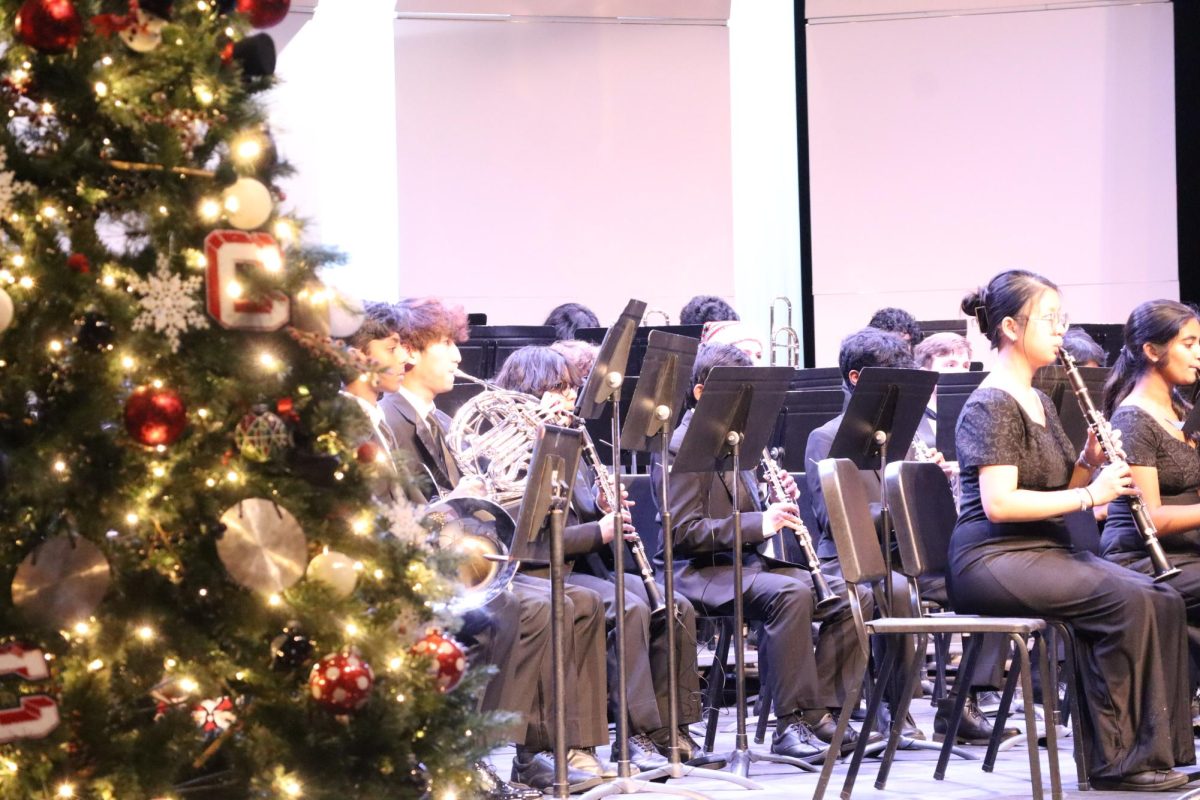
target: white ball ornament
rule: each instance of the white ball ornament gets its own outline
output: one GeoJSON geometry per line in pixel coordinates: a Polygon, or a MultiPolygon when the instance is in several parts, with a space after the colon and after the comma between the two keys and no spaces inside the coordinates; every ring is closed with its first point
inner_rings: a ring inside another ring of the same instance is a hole
{"type": "Polygon", "coordinates": [[[162,29],[166,26],[167,21],[153,14],[138,8],[134,22],[120,31],[119,35],[123,42],[132,50],[139,53],[144,53],[152,51],[162,44],[162,29]]]}
{"type": "Polygon", "coordinates": [[[259,181],[252,178],[242,177],[223,191],[223,205],[230,224],[242,230],[250,230],[258,228],[268,220],[273,210],[273,202],[269,191],[266,186],[259,181]]]}
{"type": "Polygon", "coordinates": [[[316,556],[309,562],[306,573],[307,579],[319,582],[329,587],[337,598],[343,599],[349,596],[353,591],[357,582],[357,574],[354,561],[344,554],[334,551],[326,551],[316,556]]]}
{"type": "Polygon", "coordinates": [[[15,312],[13,302],[9,294],[0,288],[0,332],[6,330],[11,324],[14,318],[15,312]]]}

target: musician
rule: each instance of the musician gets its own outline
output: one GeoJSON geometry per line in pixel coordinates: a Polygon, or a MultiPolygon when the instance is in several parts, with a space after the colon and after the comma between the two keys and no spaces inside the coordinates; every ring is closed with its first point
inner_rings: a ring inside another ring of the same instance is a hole
{"type": "MultiPolygon", "coordinates": [[[[839,363],[845,389],[852,394],[862,370],[869,367],[892,368],[910,368],[914,367],[908,344],[897,334],[870,326],[846,337],[839,348],[839,363]]],[[[841,577],[841,568],[829,523],[828,513],[816,464],[829,456],[832,446],[844,414],[811,431],[805,453],[806,477],[813,514],[818,526],[817,553],[825,573],[841,577]]],[[[1003,637],[988,637],[971,682],[956,735],[956,743],[986,745],[994,727],[978,707],[978,693],[996,687],[1002,680],[1002,668],[1005,652],[1003,637]]],[[[947,601],[945,579],[939,576],[924,576],[919,587],[923,597],[942,603],[947,601]]],[[[934,721],[936,738],[945,734],[954,704],[954,696],[940,699],[934,721]]],[[[899,700],[899,692],[906,690],[900,675],[883,677],[888,708],[895,707],[899,700]]],[[[879,498],[881,494],[881,478],[878,470],[859,470],[868,498],[879,498]]],[[[902,723],[901,734],[909,739],[924,740],[926,736],[916,725],[910,713],[902,723]]],[[[906,579],[895,571],[893,577],[893,596],[906,597],[908,590],[906,579]]],[[[924,423],[935,463],[945,463],[935,448],[934,430],[927,416],[924,423]]],[[[899,603],[889,612],[897,616],[908,615],[908,603],[899,603]]],[[[1005,730],[1005,737],[1018,735],[1020,730],[1010,728],[1005,730]]],[[[917,460],[911,449],[906,455],[907,460],[917,460]]],[[[882,663],[883,653],[876,653],[877,662],[882,663]]],[[[948,360],[956,357],[952,354],[941,357],[948,360]]],[[[929,354],[929,364],[936,356],[929,354]]],[[[928,347],[930,354],[937,345],[928,347]]],[[[899,558],[895,549],[892,557],[899,558]]]]}
{"type": "MultiPolygon", "coordinates": [[[[943,373],[964,373],[969,371],[972,354],[970,343],[964,336],[951,332],[938,332],[925,337],[914,349],[914,362],[919,369],[943,373]]],[[[937,389],[936,384],[915,435],[920,438],[928,452],[940,455],[937,451],[937,389]]],[[[947,462],[943,459],[940,463],[949,480],[957,481],[958,466],[956,462],[947,462]]]]}
{"type": "MultiPolygon", "coordinates": [[[[625,621],[626,685],[631,736],[627,747],[632,762],[642,770],[667,764],[664,755],[669,747],[667,615],[661,612],[652,617],[648,593],[636,568],[632,551],[626,546],[625,621]]],[[[615,515],[598,490],[599,476],[582,459],[573,489],[564,535],[569,583],[596,591],[604,600],[609,633],[608,678],[610,705],[615,708],[618,702],[615,636],[615,583],[608,563],[616,528],[615,515]]],[[[494,381],[502,388],[541,398],[545,406],[562,409],[569,416],[583,379],[554,347],[529,346],[510,354],[494,381]]],[[[683,761],[700,754],[702,748],[688,735],[687,724],[701,720],[699,679],[696,663],[695,611],[685,597],[677,597],[678,641],[683,644],[677,660],[678,710],[681,724],[678,740],[683,761]]],[[[627,507],[623,509],[623,525],[627,540],[635,534],[627,507]]]]}
{"type": "Polygon", "coordinates": [[[1185,785],[1188,776],[1171,768],[1195,762],[1187,702],[1187,658],[1184,603],[1174,589],[1085,551],[1073,551],[1062,515],[1135,492],[1129,466],[1121,462],[1103,467],[1092,480],[1093,466],[1103,463],[1105,453],[1093,433],[1077,459],[1050,399],[1031,385],[1034,371],[1055,361],[1067,322],[1058,288],[1046,278],[1020,269],[997,274],[986,287],[964,297],[962,311],[976,318],[998,354],[991,373],[965,403],[955,434],[962,481],[962,507],[951,542],[949,588],[954,607],[958,612],[1059,618],[1069,622],[1077,634],[1082,695],[1091,721],[1090,761],[1093,788],[1132,791],[1168,791],[1185,785]]]}
{"type": "Polygon", "coordinates": [[[896,334],[907,344],[911,351],[914,346],[922,340],[923,332],[915,317],[904,309],[893,307],[887,307],[876,310],[867,324],[868,327],[896,334]]]}
{"type": "Polygon", "coordinates": [[[731,320],[738,321],[740,317],[730,304],[721,297],[710,295],[695,295],[681,309],[679,319],[681,325],[705,325],[705,323],[731,320]]]}
{"type": "Polygon", "coordinates": [[[592,343],[574,339],[558,340],[551,344],[550,348],[564,357],[571,365],[577,376],[585,377],[590,373],[598,354],[599,346],[592,343]]]}
{"type": "Polygon", "coordinates": [[[1082,328],[1069,328],[1063,339],[1063,349],[1073,356],[1078,366],[1083,367],[1105,367],[1107,363],[1107,354],[1093,338],[1082,328]]]}
{"type": "Polygon", "coordinates": [[[600,324],[598,317],[590,308],[579,303],[572,303],[561,304],[553,308],[542,325],[554,327],[557,340],[574,340],[576,331],[580,328],[598,328],[600,324]]]}
{"type": "MultiPolygon", "coordinates": [[[[1119,432],[1132,477],[1172,564],[1181,572],[1166,583],[1180,593],[1186,604],[1192,660],[1193,689],[1200,659],[1200,456],[1197,452],[1197,436],[1186,436],[1181,428],[1191,406],[1181,398],[1180,389],[1194,383],[1200,370],[1200,319],[1195,308],[1168,299],[1142,303],[1131,314],[1124,328],[1124,344],[1104,390],[1104,414],[1119,432]]],[[[1109,515],[1101,538],[1102,552],[1109,560],[1151,576],[1154,571],[1126,498],[1119,498],[1109,504],[1109,515]]]]}
{"type": "MultiPolygon", "coordinates": [[[[383,502],[408,499],[424,503],[418,486],[406,469],[395,462],[396,440],[379,407],[380,393],[397,391],[403,374],[407,351],[396,334],[390,305],[383,303],[367,303],[363,323],[357,331],[343,340],[352,352],[367,360],[373,367],[345,385],[343,394],[354,399],[370,423],[372,435],[368,440],[389,457],[383,460],[392,479],[378,493],[383,502]]],[[[526,629],[539,631],[517,650],[517,635],[521,627],[522,608],[515,594],[503,593],[493,598],[485,607],[464,612],[462,626],[457,633],[468,647],[472,663],[496,665],[500,669],[488,683],[480,703],[481,710],[529,713],[530,703],[512,686],[533,682],[533,673],[521,674],[508,667],[515,664],[514,658],[537,658],[547,650],[549,617],[548,609],[532,608],[524,611],[532,617],[526,621],[526,629]]],[[[534,800],[542,794],[531,787],[504,782],[485,761],[476,764],[476,777],[489,800],[534,800]]],[[[510,732],[516,738],[523,737],[525,724],[521,723],[510,732]]]]}
{"type": "MultiPolygon", "coordinates": [[[[814,583],[809,571],[761,555],[756,547],[785,528],[802,525],[795,504],[780,499],[763,506],[752,468],[736,476],[718,473],[672,473],[670,503],[674,521],[673,535],[677,592],[710,615],[732,615],[734,578],[733,555],[734,530],[732,480],[741,480],[746,490],[739,493],[744,547],[740,557],[744,568],[744,618],[764,624],[758,647],[771,667],[763,678],[770,687],[778,721],[771,752],[797,758],[809,758],[822,752],[837,726],[832,713],[840,709],[848,685],[860,677],[852,667],[856,659],[856,635],[843,580],[830,578],[830,587],[843,599],[819,613],[815,612],[814,583]],[[819,626],[815,649],[812,627],[814,620],[819,626]]],[[[711,369],[721,366],[750,366],[750,357],[733,345],[701,345],[692,372],[692,396],[699,401],[711,369]]],[[[677,453],[690,425],[693,411],[685,413],[669,444],[672,453],[677,453]]],[[[847,729],[846,752],[854,748],[859,734],[851,728],[847,729]]],[[[657,484],[661,478],[661,462],[652,460],[652,480],[657,484]]],[[[868,614],[873,606],[868,594],[861,599],[868,614]]]]}
{"type": "MultiPolygon", "coordinates": [[[[405,352],[403,375],[395,393],[385,394],[379,404],[396,441],[397,450],[412,463],[425,465],[439,492],[463,491],[462,485],[473,480],[463,478],[444,438],[451,419],[434,407],[435,398],[451,390],[461,357],[457,345],[467,339],[466,317],[461,308],[449,307],[436,298],[412,298],[393,305],[389,323],[405,352]]],[[[552,786],[554,777],[551,734],[554,709],[549,706],[553,697],[549,634],[550,606],[548,581],[519,575],[512,585],[521,610],[516,648],[498,676],[507,694],[500,708],[513,709],[529,724],[513,737],[518,749],[513,764],[512,780],[541,790],[552,786]]],[[[566,615],[572,624],[572,635],[566,638],[568,695],[574,702],[561,712],[566,715],[570,753],[569,784],[583,789],[617,773],[611,765],[603,765],[590,750],[607,739],[604,700],[604,670],[603,603],[593,591],[570,586],[566,599],[566,615]]],[[[468,492],[478,495],[482,484],[476,480],[468,492]]]]}

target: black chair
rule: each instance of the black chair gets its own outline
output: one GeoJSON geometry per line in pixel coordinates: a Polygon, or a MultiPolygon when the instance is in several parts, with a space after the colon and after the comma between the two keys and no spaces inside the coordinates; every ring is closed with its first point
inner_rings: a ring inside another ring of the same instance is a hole
{"type": "MultiPolygon", "coordinates": [[[[914,603],[911,617],[884,617],[866,621],[855,588],[868,585],[877,594],[887,572],[864,490],[856,466],[847,459],[826,459],[817,464],[844,579],[853,588],[848,592],[859,640],[861,669],[866,680],[871,636],[900,637],[902,647],[890,647],[880,674],[888,674],[897,667],[898,653],[904,651],[905,690],[893,712],[892,728],[875,786],[883,790],[901,736],[900,731],[911,696],[919,681],[918,654],[925,652],[928,635],[944,633],[974,634],[997,633],[1008,636],[1013,645],[1015,673],[1009,682],[1019,676],[1026,698],[1033,698],[1030,649],[1042,641],[1047,622],[1036,618],[991,617],[948,614],[935,617],[921,617],[922,609],[914,603]]],[[[855,687],[846,700],[813,800],[822,799],[853,708],[858,704],[862,686],[855,687]]],[[[1043,798],[1040,758],[1036,744],[1036,719],[1032,701],[1025,703],[1026,730],[1033,732],[1028,750],[1034,797],[1043,798]]],[[[966,698],[966,692],[958,690],[938,767],[943,772],[952,749],[966,698]]],[[[1057,742],[1053,725],[1047,725],[1046,735],[1052,798],[1062,798],[1057,758],[1057,742]]],[[[855,749],[841,794],[842,798],[849,798],[865,752],[867,737],[863,736],[855,749]]],[[[863,729],[870,730],[878,713],[883,693],[878,687],[870,696],[863,729]]],[[[975,635],[967,645],[962,674],[971,674],[978,657],[980,636],[975,635]]],[[[1037,649],[1043,685],[1053,686],[1045,646],[1037,649]]],[[[1047,719],[1053,719],[1054,692],[1046,693],[1047,719]]],[[[923,574],[914,564],[905,563],[905,572],[914,578],[923,574]]]]}
{"type": "MultiPolygon", "coordinates": [[[[950,539],[957,516],[948,485],[940,468],[931,463],[899,462],[888,465],[885,475],[885,487],[901,554],[902,568],[906,575],[946,574],[950,539]]],[[[1056,667],[1061,651],[1067,689],[1057,720],[1047,707],[1045,723],[1049,726],[1070,719],[1079,787],[1081,791],[1089,787],[1084,719],[1082,714],[1072,713],[1077,699],[1074,635],[1068,623],[1047,618],[1048,629],[1044,636],[1053,682],[1042,687],[1056,690],[1058,680],[1056,667]]],[[[1090,512],[1077,512],[1066,516],[1073,543],[1079,548],[1099,550],[1099,535],[1095,520],[1090,512]]],[[[1015,686],[1015,675],[1010,674],[997,714],[993,737],[984,760],[983,770],[992,772],[1015,686]]]]}

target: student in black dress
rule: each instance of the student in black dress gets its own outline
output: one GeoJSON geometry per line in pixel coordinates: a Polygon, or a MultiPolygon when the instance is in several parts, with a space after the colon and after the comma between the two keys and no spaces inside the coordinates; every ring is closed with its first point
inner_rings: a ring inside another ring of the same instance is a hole
{"type": "MultiPolygon", "coordinates": [[[[1195,438],[1187,439],[1180,428],[1190,408],[1180,396],[1180,388],[1194,383],[1200,370],[1200,321],[1196,308],[1174,301],[1161,300],[1142,303],[1132,313],[1124,329],[1124,345],[1105,388],[1104,410],[1113,427],[1119,431],[1133,478],[1169,558],[1181,573],[1166,582],[1183,596],[1187,607],[1193,671],[1192,686],[1196,686],[1200,652],[1200,461],[1195,438]]],[[[1154,571],[1126,499],[1120,498],[1109,504],[1109,514],[1102,536],[1103,556],[1119,564],[1152,576],[1154,571]]]]}
{"type": "Polygon", "coordinates": [[[1050,400],[1031,385],[1035,370],[1054,362],[1067,324],[1056,285],[1027,271],[1007,271],[964,299],[961,310],[977,319],[998,353],[992,372],[966,402],[955,431],[962,487],[961,511],[951,542],[949,586],[952,603],[959,612],[1050,617],[1069,621],[1077,634],[1084,711],[1091,718],[1090,771],[1094,788],[1133,791],[1167,791],[1185,785],[1188,776],[1172,768],[1195,761],[1187,699],[1187,656],[1184,603],[1175,590],[1092,554],[1073,550],[1061,515],[1134,492],[1129,467],[1122,463],[1096,469],[1104,455],[1092,435],[1077,459],[1050,400]]]}

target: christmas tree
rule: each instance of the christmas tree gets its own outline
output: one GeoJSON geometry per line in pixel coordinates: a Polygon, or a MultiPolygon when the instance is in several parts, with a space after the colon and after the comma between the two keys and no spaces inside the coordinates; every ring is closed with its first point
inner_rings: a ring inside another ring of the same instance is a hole
{"type": "Polygon", "coordinates": [[[319,281],[318,269],[335,261],[332,252],[303,243],[301,223],[281,207],[277,181],[289,172],[273,144],[260,95],[272,85],[274,49],[265,28],[284,18],[285,0],[0,0],[0,427],[0,798],[388,798],[471,795],[469,766],[487,747],[490,721],[474,712],[484,672],[463,673],[460,648],[426,627],[439,621],[453,584],[445,557],[429,550],[413,509],[391,498],[379,448],[369,445],[370,423],[340,386],[371,368],[329,337],[352,333],[362,311],[319,281]]]}

